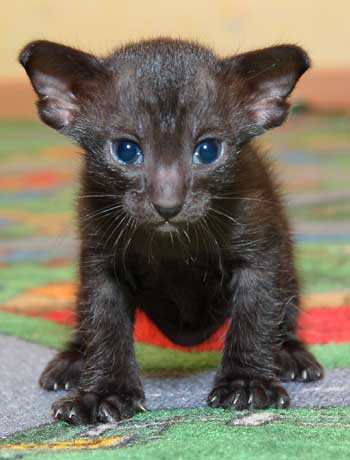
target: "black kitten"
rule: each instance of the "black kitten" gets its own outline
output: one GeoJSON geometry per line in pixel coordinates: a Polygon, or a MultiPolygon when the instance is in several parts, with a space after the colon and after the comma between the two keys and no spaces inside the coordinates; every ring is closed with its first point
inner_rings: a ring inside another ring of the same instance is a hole
{"type": "Polygon", "coordinates": [[[307,54],[297,46],[282,45],[222,59],[203,47],[184,41],[160,39],[125,46],[106,58],[99,58],[65,46],[44,41],[31,42],[21,53],[20,59],[38,96],[38,108],[41,119],[82,146],[84,154],[78,210],[81,236],[80,285],[77,310],[78,324],[74,337],[65,350],[49,363],[39,382],[47,390],[75,388],[71,395],[52,404],[55,418],[73,423],[120,420],[143,409],[144,393],[133,346],[133,323],[135,306],[139,304],[166,335],[180,345],[195,345],[206,339],[229,317],[233,318],[226,337],[221,364],[208,400],[209,405],[238,408],[288,407],[289,398],[279,379],[308,381],[322,378],[322,368],[296,336],[299,295],[289,228],[277,189],[268,167],[252,141],[254,137],[283,122],[288,112],[287,98],[309,65],[307,54]]]}

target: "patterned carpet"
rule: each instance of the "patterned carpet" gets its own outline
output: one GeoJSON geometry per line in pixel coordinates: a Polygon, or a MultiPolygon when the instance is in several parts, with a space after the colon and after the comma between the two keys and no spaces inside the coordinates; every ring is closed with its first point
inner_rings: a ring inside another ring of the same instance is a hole
{"type": "MultiPolygon", "coordinates": [[[[8,334],[49,348],[60,348],[69,334],[74,317],[73,311],[76,288],[76,259],[77,249],[73,209],[79,163],[78,149],[69,145],[64,138],[35,122],[0,122],[0,156],[1,160],[0,189],[0,334],[8,334]]],[[[349,116],[328,116],[294,115],[285,126],[264,137],[260,142],[269,148],[284,189],[297,240],[297,263],[304,280],[303,311],[299,325],[299,332],[327,368],[350,368],[350,153],[349,116]]],[[[20,431],[0,441],[0,458],[98,458],[99,449],[103,449],[105,458],[169,458],[166,453],[172,451],[171,458],[217,458],[254,459],[279,458],[311,458],[348,458],[350,438],[350,410],[345,408],[308,410],[295,408],[287,412],[269,411],[253,416],[199,408],[164,412],[151,412],[114,427],[72,428],[59,423],[47,424],[29,431],[20,431]]],[[[166,340],[139,311],[135,333],[138,358],[144,373],[171,375],[215,368],[218,362],[220,344],[214,340],[198,350],[187,351],[166,340]]],[[[11,352],[4,352],[2,347],[1,361],[11,360],[11,352]]],[[[6,394],[0,394],[1,399],[6,407],[6,394]]]]}

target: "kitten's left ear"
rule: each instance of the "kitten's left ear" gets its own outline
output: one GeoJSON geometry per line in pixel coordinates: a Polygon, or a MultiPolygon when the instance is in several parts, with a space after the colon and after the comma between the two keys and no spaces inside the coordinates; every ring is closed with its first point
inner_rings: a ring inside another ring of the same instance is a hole
{"type": "Polygon", "coordinates": [[[287,99],[301,76],[310,67],[310,61],[308,56],[302,48],[292,45],[280,45],[235,56],[222,61],[225,78],[237,88],[238,93],[237,97],[241,98],[244,107],[248,115],[248,122],[254,124],[255,134],[261,134],[264,130],[281,125],[288,114],[289,105],[287,99]]]}

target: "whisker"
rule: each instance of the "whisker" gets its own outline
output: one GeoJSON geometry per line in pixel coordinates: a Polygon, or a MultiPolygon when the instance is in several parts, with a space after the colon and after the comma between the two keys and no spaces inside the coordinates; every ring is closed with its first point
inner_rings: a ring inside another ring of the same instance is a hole
{"type": "Polygon", "coordinates": [[[217,195],[213,195],[212,197],[213,199],[224,200],[230,200],[235,201],[233,200],[240,201],[250,201],[262,203],[275,203],[271,200],[268,200],[256,198],[249,197],[229,196],[228,195],[224,196],[217,195]]]}
{"type": "Polygon", "coordinates": [[[81,218],[81,221],[86,222],[84,221],[90,220],[102,215],[107,214],[117,209],[123,208],[123,205],[121,204],[115,204],[117,205],[109,206],[105,207],[87,214],[81,218]]]}
{"type": "Polygon", "coordinates": [[[78,199],[89,198],[102,198],[106,197],[119,198],[125,196],[122,194],[93,194],[89,195],[80,195],[77,197],[78,199]]]}
{"type": "Polygon", "coordinates": [[[231,216],[223,212],[217,210],[217,209],[210,207],[209,206],[209,210],[222,216],[228,219],[234,223],[241,226],[244,224],[242,224],[231,216]]]}
{"type": "Polygon", "coordinates": [[[126,264],[126,254],[131,242],[135,232],[136,227],[136,223],[132,216],[129,216],[129,218],[126,224],[126,226],[129,230],[128,235],[130,235],[126,244],[124,247],[122,256],[123,266],[124,271],[125,273],[127,269],[126,264]],[[132,225],[131,229],[130,227],[130,222],[132,225]]]}
{"type": "Polygon", "coordinates": [[[105,243],[104,247],[106,247],[109,243],[118,230],[123,224],[128,216],[128,215],[124,213],[125,214],[118,215],[113,219],[112,224],[108,226],[108,229],[104,232],[103,239],[107,234],[109,230],[110,232],[111,227],[116,223],[116,226],[115,227],[110,234],[105,243]],[[119,216],[121,219],[117,224],[117,220],[119,216]]]}

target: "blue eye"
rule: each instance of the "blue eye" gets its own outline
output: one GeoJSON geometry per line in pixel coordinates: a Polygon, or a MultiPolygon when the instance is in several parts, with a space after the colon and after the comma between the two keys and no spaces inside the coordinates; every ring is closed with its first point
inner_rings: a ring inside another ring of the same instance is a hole
{"type": "Polygon", "coordinates": [[[209,139],[203,141],[196,146],[195,151],[193,157],[193,163],[198,164],[209,164],[214,162],[221,156],[222,150],[222,144],[220,141],[213,139],[209,139]]]}
{"type": "Polygon", "coordinates": [[[125,140],[117,141],[112,142],[112,152],[115,158],[120,162],[124,164],[141,164],[143,160],[143,156],[142,151],[139,145],[133,141],[125,140]]]}

